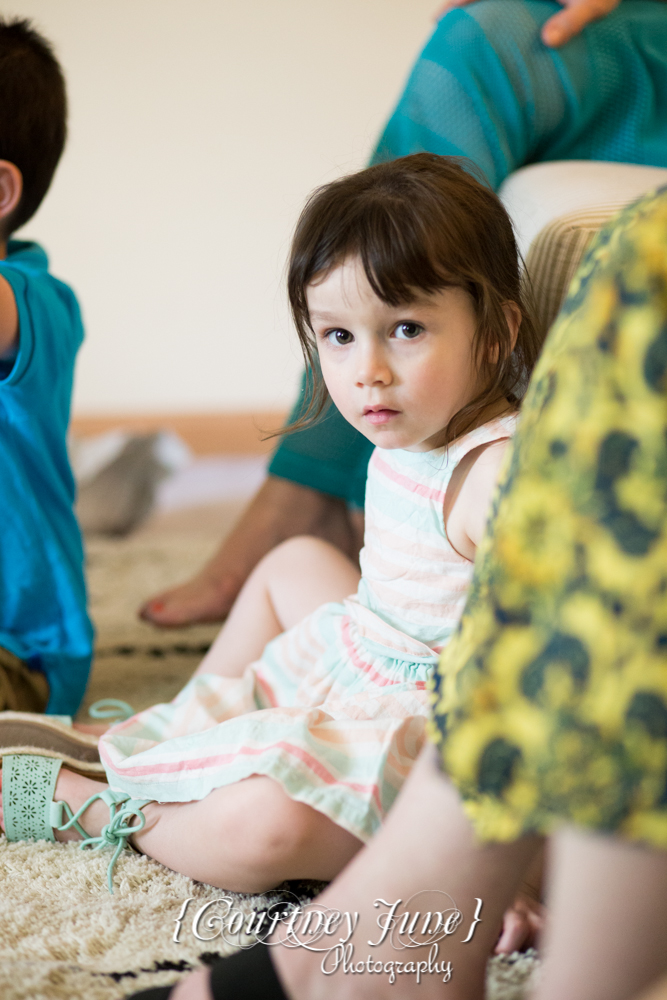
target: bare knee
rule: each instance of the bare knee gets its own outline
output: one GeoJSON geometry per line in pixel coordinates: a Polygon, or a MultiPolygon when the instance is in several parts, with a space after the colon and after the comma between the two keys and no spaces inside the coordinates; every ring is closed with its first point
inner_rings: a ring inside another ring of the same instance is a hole
{"type": "Polygon", "coordinates": [[[224,844],[228,856],[232,858],[243,884],[226,886],[233,891],[258,892],[272,887],[286,877],[280,873],[289,866],[303,842],[304,832],[296,803],[287,796],[274,780],[263,777],[254,777],[220,790],[221,794],[211,793],[213,798],[219,798],[218,820],[215,824],[216,834],[224,844]]]}
{"type": "Polygon", "coordinates": [[[311,535],[297,535],[285,540],[277,545],[266,558],[271,559],[276,563],[282,565],[286,563],[292,566],[294,559],[307,562],[324,558],[339,558],[343,561],[347,559],[340,550],[327,541],[311,535]]]}
{"type": "MultiPolygon", "coordinates": [[[[304,804],[291,799],[274,779],[262,776],[239,782],[232,806],[229,801],[222,811],[222,832],[243,876],[243,885],[239,885],[238,891],[259,892],[273,887],[286,879],[299,878],[330,879],[336,874],[360,847],[361,843],[322,814],[304,804]]],[[[236,886],[226,886],[234,891],[236,886]]]]}

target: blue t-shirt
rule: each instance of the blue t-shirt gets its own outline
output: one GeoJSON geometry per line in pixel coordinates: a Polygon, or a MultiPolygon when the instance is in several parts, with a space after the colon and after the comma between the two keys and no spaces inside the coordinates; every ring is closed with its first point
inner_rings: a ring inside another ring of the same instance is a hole
{"type": "Polygon", "coordinates": [[[48,258],[36,243],[10,240],[7,259],[0,261],[0,273],[11,285],[19,311],[19,349],[11,365],[6,360],[0,372],[0,645],[44,673],[50,686],[49,714],[73,714],[78,708],[86,686],[92,655],[93,630],[87,613],[82,539],[74,513],[75,487],[66,448],[75,357],[84,336],[78,304],[71,289],[48,273],[48,258]]]}

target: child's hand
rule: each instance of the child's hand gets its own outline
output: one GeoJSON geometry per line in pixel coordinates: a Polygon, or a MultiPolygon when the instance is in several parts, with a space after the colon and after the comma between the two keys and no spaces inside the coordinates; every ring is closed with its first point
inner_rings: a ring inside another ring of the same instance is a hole
{"type": "MultiPolygon", "coordinates": [[[[586,25],[607,15],[619,5],[620,0],[558,0],[565,8],[547,20],[542,29],[541,36],[543,42],[550,47],[559,47],[580,33],[586,25]]],[[[466,5],[474,0],[449,0],[436,11],[436,21],[452,8],[466,5]]]]}
{"type": "Polygon", "coordinates": [[[545,920],[545,908],[529,891],[520,891],[513,905],[504,913],[503,927],[499,938],[494,950],[496,954],[507,954],[534,946],[543,929],[545,920]]]}
{"type": "Polygon", "coordinates": [[[18,314],[13,291],[10,285],[4,278],[0,276],[0,359],[14,348],[17,339],[18,329],[18,314]]]}

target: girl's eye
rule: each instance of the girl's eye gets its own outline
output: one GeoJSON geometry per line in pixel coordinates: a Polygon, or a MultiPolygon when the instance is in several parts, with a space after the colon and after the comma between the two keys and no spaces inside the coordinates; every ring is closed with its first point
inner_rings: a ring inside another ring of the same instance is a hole
{"type": "Polygon", "coordinates": [[[353,341],[353,336],[349,331],[340,329],[330,330],[325,336],[325,339],[327,339],[333,344],[340,346],[345,346],[353,341]]]}
{"type": "Polygon", "coordinates": [[[394,329],[394,334],[397,339],[404,339],[408,340],[416,338],[423,331],[423,327],[416,323],[410,322],[402,322],[394,329]]]}

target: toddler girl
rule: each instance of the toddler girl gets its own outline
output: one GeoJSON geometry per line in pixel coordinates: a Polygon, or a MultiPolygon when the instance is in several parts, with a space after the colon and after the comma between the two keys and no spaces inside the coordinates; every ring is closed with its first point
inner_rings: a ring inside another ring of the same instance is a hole
{"type": "MultiPolygon", "coordinates": [[[[290,258],[288,285],[293,316],[314,384],[311,402],[297,428],[319,417],[330,398],[346,419],[377,446],[370,463],[361,572],[336,549],[314,538],[289,539],[266,556],[248,579],[220,635],[187,686],[172,703],[155,706],[110,729],[99,742],[110,788],[100,794],[98,782],[64,769],[52,777],[56,799],[67,803],[49,814],[61,840],[86,834],[90,843],[123,843],[131,835],[135,847],[190,877],[231,890],[258,892],[291,878],[331,879],[381,824],[422,746],[428,709],[427,686],[439,654],[458,624],[502,455],[515,426],[519,392],[535,361],[540,343],[523,304],[516,247],[510,222],[496,196],[451,159],[422,153],[368,169],[319,189],[310,199],[297,226],[290,258]]],[[[35,758],[12,757],[11,773],[30,767],[35,758]]],[[[5,775],[5,827],[11,828],[5,775]]]]}

